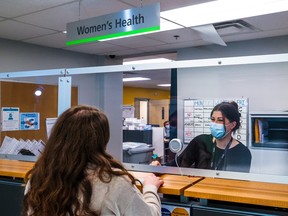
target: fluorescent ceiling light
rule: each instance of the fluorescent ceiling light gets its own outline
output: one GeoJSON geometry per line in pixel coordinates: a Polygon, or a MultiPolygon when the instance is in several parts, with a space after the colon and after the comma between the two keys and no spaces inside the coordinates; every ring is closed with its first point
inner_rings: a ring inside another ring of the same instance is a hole
{"type": "Polygon", "coordinates": [[[132,77],[130,78],[123,78],[123,82],[138,81],[152,80],[150,78],[140,77],[132,77]]]}
{"type": "Polygon", "coordinates": [[[162,12],[161,11],[160,16],[168,20],[171,20],[177,23],[186,27],[190,27],[203,25],[245,18],[286,11],[288,10],[288,0],[219,0],[200,4],[184,7],[162,12]]]}
{"type": "Polygon", "coordinates": [[[173,62],[173,60],[165,58],[155,58],[151,59],[145,59],[141,60],[129,61],[123,62],[123,65],[127,65],[140,64],[155,63],[173,62]]]}
{"type": "Polygon", "coordinates": [[[171,84],[159,84],[156,86],[165,87],[171,87],[171,84]]]}

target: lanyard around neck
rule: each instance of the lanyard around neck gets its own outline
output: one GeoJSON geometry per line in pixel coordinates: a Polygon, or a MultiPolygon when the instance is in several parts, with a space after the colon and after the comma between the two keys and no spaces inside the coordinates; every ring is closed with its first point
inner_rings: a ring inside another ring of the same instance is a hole
{"type": "MultiPolygon", "coordinates": [[[[233,137],[231,137],[230,141],[228,143],[225,148],[223,153],[216,164],[215,168],[213,169],[217,170],[220,164],[225,157],[226,157],[227,151],[230,147],[232,143],[233,139],[233,137]]],[[[211,168],[213,168],[214,164],[215,156],[216,146],[216,142],[215,145],[213,147],[212,155],[211,164],[211,168]]]]}

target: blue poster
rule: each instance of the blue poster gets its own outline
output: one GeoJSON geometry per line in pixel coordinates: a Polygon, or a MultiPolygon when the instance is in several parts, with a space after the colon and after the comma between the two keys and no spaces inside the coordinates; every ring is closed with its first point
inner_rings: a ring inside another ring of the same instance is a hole
{"type": "Polygon", "coordinates": [[[40,114],[38,113],[20,113],[20,130],[39,130],[40,126],[40,114]]]}

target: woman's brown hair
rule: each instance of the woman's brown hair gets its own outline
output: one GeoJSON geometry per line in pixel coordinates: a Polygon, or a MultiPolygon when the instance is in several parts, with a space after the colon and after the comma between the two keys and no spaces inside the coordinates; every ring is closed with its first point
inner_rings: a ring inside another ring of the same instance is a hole
{"type": "Polygon", "coordinates": [[[35,164],[34,168],[27,173],[26,178],[30,177],[30,186],[28,191],[24,198],[23,204],[22,215],[41,216],[73,216],[83,215],[92,216],[99,215],[101,212],[96,212],[90,209],[90,205],[92,192],[92,185],[87,176],[87,169],[92,167],[101,181],[109,183],[113,176],[127,175],[131,179],[131,183],[135,185],[135,180],[122,165],[106,152],[106,149],[110,136],[108,119],[104,113],[95,107],[83,105],[79,105],[68,109],[59,117],[52,130],[42,155],[35,164]],[[79,193],[83,194],[83,200],[79,201],[79,193]]]}

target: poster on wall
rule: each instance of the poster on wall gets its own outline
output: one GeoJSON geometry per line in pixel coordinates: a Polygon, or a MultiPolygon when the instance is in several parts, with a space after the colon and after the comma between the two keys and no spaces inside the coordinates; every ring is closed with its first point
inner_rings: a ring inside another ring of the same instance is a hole
{"type": "Polygon", "coordinates": [[[20,130],[39,130],[40,128],[40,114],[36,112],[32,112],[30,113],[20,113],[20,130]]]}
{"type": "Polygon", "coordinates": [[[235,133],[233,136],[238,140],[247,145],[246,141],[247,140],[248,131],[247,133],[248,128],[247,124],[248,114],[248,98],[234,98],[230,99],[185,99],[184,102],[184,143],[188,144],[193,138],[201,134],[210,134],[210,130],[209,127],[211,122],[210,117],[211,112],[216,105],[224,101],[235,101],[238,105],[239,113],[241,114],[240,121],[241,125],[239,129],[235,133]]]}
{"type": "Polygon", "coordinates": [[[127,118],[134,118],[134,114],[135,108],[134,106],[127,105],[126,107],[125,104],[122,108],[122,117],[126,119],[127,118]]]}
{"type": "Polygon", "coordinates": [[[20,110],[19,107],[2,107],[1,112],[1,117],[2,131],[12,131],[19,130],[19,114],[20,110]]]}

